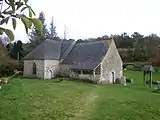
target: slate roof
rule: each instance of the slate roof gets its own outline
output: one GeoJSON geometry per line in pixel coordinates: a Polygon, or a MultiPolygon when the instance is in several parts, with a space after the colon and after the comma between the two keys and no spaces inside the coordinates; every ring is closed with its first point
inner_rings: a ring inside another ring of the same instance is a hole
{"type": "Polygon", "coordinates": [[[144,71],[153,71],[151,72],[155,71],[152,65],[144,65],[141,70],[144,71]]]}
{"type": "Polygon", "coordinates": [[[92,70],[98,65],[99,65],[101,61],[105,55],[109,47],[109,45],[104,41],[100,41],[84,43],[76,43],[76,42],[72,40],[58,41],[50,40],[46,40],[42,43],[30,53],[25,57],[22,59],[27,60],[60,60],[61,64],[64,64],[71,65],[72,70],[73,69],[79,69],[86,70],[84,69],[92,70]]]}
{"type": "Polygon", "coordinates": [[[73,40],[63,40],[61,44],[61,51],[60,58],[63,59],[67,56],[70,51],[71,51],[75,44],[75,41],[73,40]]]}
{"type": "Polygon", "coordinates": [[[97,41],[95,42],[81,43],[77,43],[68,55],[64,60],[62,63],[63,64],[67,64],[72,66],[72,69],[81,69],[86,70],[84,69],[89,69],[93,70],[101,61],[105,55],[109,47],[104,41],[97,41]]]}
{"type": "Polygon", "coordinates": [[[61,52],[60,48],[61,49],[60,45],[61,47],[61,42],[59,41],[49,40],[45,40],[45,41],[41,43],[38,47],[33,50],[33,51],[23,58],[25,60],[46,60],[44,59],[51,60],[49,59],[59,60],[60,58],[60,50],[61,52]]]}
{"type": "Polygon", "coordinates": [[[49,60],[59,60],[67,56],[67,53],[69,53],[71,49],[72,49],[74,44],[73,45],[74,41],[72,40],[67,40],[59,41],[49,40],[45,40],[45,41],[41,43],[38,47],[33,50],[33,51],[23,58],[25,60],[46,60],[44,59],[49,60]]]}

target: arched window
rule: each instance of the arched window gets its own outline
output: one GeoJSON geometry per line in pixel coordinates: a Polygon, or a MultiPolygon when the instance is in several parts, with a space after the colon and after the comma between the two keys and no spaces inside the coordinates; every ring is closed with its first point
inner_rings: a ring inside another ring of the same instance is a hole
{"type": "Polygon", "coordinates": [[[33,75],[36,75],[36,64],[34,62],[33,67],[33,75]]]}

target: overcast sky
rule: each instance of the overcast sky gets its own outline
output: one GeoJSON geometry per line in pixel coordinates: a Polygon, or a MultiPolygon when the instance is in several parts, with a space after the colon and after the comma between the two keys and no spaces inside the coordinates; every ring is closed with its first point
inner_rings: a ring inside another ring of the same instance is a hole
{"type": "MultiPolygon", "coordinates": [[[[146,35],[153,33],[160,35],[160,0],[29,0],[30,4],[35,11],[38,17],[39,12],[44,11],[46,18],[46,22],[48,26],[53,15],[54,17],[55,24],[57,28],[57,32],[60,37],[63,37],[64,29],[64,25],[68,26],[67,27],[67,38],[72,38],[76,39],[83,38],[88,38],[102,36],[106,34],[110,35],[111,34],[118,34],[124,32],[131,33],[136,31],[146,35]]],[[[15,32],[16,39],[19,39],[24,41],[27,39],[23,25],[20,22],[15,32]]]]}

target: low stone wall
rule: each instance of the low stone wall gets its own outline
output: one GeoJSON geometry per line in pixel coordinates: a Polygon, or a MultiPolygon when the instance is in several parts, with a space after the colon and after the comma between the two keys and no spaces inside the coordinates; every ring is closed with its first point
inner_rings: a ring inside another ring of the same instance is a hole
{"type": "Polygon", "coordinates": [[[100,75],[97,75],[93,76],[95,75],[84,74],[80,74],[79,73],[78,78],[83,79],[89,80],[94,82],[98,82],[100,79],[100,75]]]}
{"type": "Polygon", "coordinates": [[[77,76],[81,79],[83,79],[94,80],[94,76],[92,75],[84,74],[80,74],[77,76]]]}

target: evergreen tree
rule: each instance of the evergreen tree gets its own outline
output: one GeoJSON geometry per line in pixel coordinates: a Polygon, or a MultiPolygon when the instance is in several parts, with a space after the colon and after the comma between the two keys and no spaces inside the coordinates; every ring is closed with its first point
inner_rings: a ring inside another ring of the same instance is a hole
{"type": "Polygon", "coordinates": [[[49,39],[49,31],[47,29],[47,25],[45,23],[45,16],[43,12],[42,11],[39,15],[39,19],[41,20],[43,27],[43,31],[42,38],[41,36],[42,41],[48,39],[49,39]]]}
{"type": "Polygon", "coordinates": [[[20,40],[18,42],[17,40],[17,44],[15,41],[12,51],[11,52],[12,59],[13,58],[16,60],[20,60],[23,56],[24,58],[23,52],[24,52],[23,48],[23,44],[20,40]]]}
{"type": "Polygon", "coordinates": [[[56,39],[57,35],[56,30],[56,26],[54,25],[54,21],[52,16],[52,20],[50,24],[50,39],[52,39],[52,40],[56,39]]]}
{"type": "Polygon", "coordinates": [[[40,12],[39,16],[39,20],[40,20],[43,26],[43,29],[42,36],[35,26],[32,28],[32,30],[29,35],[29,39],[31,42],[33,47],[35,47],[40,44],[43,40],[49,39],[49,33],[46,26],[45,21],[45,16],[43,12],[40,12]]]}

